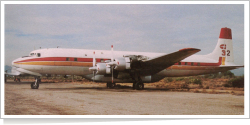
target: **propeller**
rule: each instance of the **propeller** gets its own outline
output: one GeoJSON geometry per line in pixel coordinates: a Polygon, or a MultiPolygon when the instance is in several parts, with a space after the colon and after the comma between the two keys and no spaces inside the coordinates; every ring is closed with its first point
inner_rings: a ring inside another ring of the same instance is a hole
{"type": "Polygon", "coordinates": [[[114,66],[118,65],[117,64],[114,60],[113,53],[113,45],[111,45],[111,61],[108,63],[106,64],[109,65],[111,67],[112,77],[112,84],[113,82],[113,78],[114,80],[113,76],[113,72],[114,66]]]}
{"type": "MultiPolygon", "coordinates": [[[[111,55],[112,53],[111,58],[111,62],[115,61],[113,59],[113,45],[111,45],[111,55]]],[[[111,66],[112,70],[112,84],[113,82],[113,67],[114,69],[113,65],[111,66]]]]}
{"type": "Polygon", "coordinates": [[[95,67],[96,62],[95,55],[95,50],[93,53],[93,67],[90,67],[89,70],[93,72],[93,83],[95,80],[95,72],[97,69],[96,65],[95,67]]]}
{"type": "MultiPolygon", "coordinates": [[[[95,50],[93,53],[93,66],[94,68],[96,63],[95,54],[95,50]]],[[[93,83],[95,80],[95,70],[93,70],[93,83]]]]}

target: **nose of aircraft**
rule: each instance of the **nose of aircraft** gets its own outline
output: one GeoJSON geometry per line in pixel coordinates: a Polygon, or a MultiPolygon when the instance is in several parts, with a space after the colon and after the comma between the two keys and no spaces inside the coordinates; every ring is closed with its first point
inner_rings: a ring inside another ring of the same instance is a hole
{"type": "Polygon", "coordinates": [[[16,59],[12,61],[12,65],[15,66],[17,66],[15,64],[16,60],[16,59]]]}
{"type": "Polygon", "coordinates": [[[17,62],[20,61],[21,58],[18,58],[14,60],[13,59],[12,64],[13,66],[18,67],[17,62]]]}

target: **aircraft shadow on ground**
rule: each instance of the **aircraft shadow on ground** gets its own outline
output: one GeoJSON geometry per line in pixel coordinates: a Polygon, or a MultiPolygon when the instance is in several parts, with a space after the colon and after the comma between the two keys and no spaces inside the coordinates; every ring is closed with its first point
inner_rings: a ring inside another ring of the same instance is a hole
{"type": "MultiPolygon", "coordinates": [[[[142,90],[136,90],[134,89],[130,86],[119,85],[114,88],[107,88],[103,86],[96,86],[80,87],[74,87],[64,88],[60,88],[60,86],[57,87],[59,88],[52,87],[54,88],[50,87],[46,87],[45,85],[45,88],[38,88],[44,90],[58,91],[62,91],[77,90],[91,90],[106,91],[123,92],[131,92],[135,91],[133,92],[148,91],[170,91],[170,89],[166,88],[148,88],[146,87],[142,90]]],[[[19,85],[24,84],[28,84],[26,85],[33,83],[31,82],[6,82],[5,84],[19,85]]],[[[52,84],[57,84],[55,83],[49,83],[44,82],[40,83],[40,87],[41,85],[52,84]]],[[[73,84],[72,86],[74,86],[73,84]]]]}
{"type": "Polygon", "coordinates": [[[126,86],[122,86],[120,87],[111,88],[101,87],[79,87],[63,88],[45,88],[46,90],[61,91],[66,91],[73,90],[71,91],[78,90],[91,90],[106,91],[121,92],[133,92],[148,91],[148,92],[153,91],[170,91],[169,89],[163,88],[145,88],[142,90],[136,90],[131,87],[126,86]]]}

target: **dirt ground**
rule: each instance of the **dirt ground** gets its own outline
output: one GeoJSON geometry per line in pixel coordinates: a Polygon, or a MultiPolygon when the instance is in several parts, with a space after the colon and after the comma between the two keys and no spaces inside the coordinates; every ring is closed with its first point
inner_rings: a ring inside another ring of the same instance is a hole
{"type": "Polygon", "coordinates": [[[35,90],[30,88],[30,82],[24,82],[19,83],[9,82],[5,83],[5,115],[244,115],[244,95],[220,94],[185,92],[170,91],[169,89],[161,89],[146,85],[144,90],[134,90],[129,86],[119,87],[115,89],[107,89],[105,84],[91,84],[93,83],[84,84],[67,82],[59,83],[41,83],[39,89],[35,90]]]}

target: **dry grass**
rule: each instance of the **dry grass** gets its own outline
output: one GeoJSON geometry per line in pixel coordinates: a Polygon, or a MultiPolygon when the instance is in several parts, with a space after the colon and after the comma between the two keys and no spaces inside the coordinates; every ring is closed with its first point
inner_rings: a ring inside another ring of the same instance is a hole
{"type": "MultiPolygon", "coordinates": [[[[200,93],[219,94],[223,94],[228,93],[226,94],[240,95],[244,95],[244,88],[238,88],[228,87],[224,87],[223,85],[228,82],[229,79],[218,78],[214,79],[200,78],[202,82],[202,84],[201,85],[192,83],[188,84],[185,80],[185,78],[182,78],[180,81],[180,78],[176,78],[176,79],[167,80],[165,79],[158,81],[160,82],[150,83],[145,83],[145,88],[148,87],[154,87],[160,89],[166,89],[172,91],[188,91],[196,93],[200,93]]],[[[97,83],[84,79],[74,79],[73,82],[72,81],[72,79],[65,79],[61,78],[61,79],[43,78],[41,82],[50,83],[67,82],[73,83],[72,84],[76,83],[85,84],[92,84],[104,86],[106,85],[103,83],[97,83]]],[[[127,88],[132,87],[132,83],[117,83],[117,87],[124,88],[124,87],[127,88]]],[[[21,81],[27,81],[31,82],[35,80],[33,79],[21,79],[21,81]]]]}
{"type": "Polygon", "coordinates": [[[164,80],[162,80],[158,82],[152,83],[151,85],[156,87],[157,88],[163,88],[168,89],[171,91],[188,91],[196,93],[200,93],[217,94],[227,94],[240,95],[244,95],[244,88],[238,88],[228,87],[224,87],[223,84],[228,83],[226,82],[230,79],[224,79],[220,78],[214,79],[209,79],[201,78],[202,82],[202,85],[195,84],[191,83],[192,84],[186,84],[184,80],[177,80],[179,81],[174,80],[170,82],[164,82],[164,80]]]}

